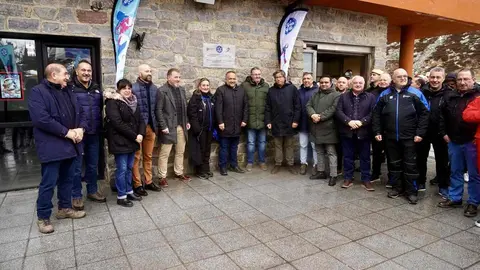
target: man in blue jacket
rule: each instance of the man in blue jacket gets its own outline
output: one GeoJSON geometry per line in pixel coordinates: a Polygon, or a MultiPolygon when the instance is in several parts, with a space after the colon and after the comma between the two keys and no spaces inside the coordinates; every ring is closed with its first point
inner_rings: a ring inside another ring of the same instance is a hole
{"type": "Polygon", "coordinates": [[[386,147],[388,158],[388,168],[393,186],[393,190],[388,193],[388,197],[395,198],[405,193],[410,204],[416,204],[418,200],[417,195],[418,191],[417,180],[419,176],[416,163],[416,144],[422,141],[427,132],[429,117],[429,106],[423,94],[418,90],[412,87],[408,83],[408,73],[403,69],[396,69],[393,74],[393,81],[392,85],[381,93],[376,104],[373,115],[373,132],[377,141],[386,140],[386,147]]]}
{"type": "Polygon", "coordinates": [[[311,146],[312,149],[313,157],[314,165],[313,163],[314,172],[311,174],[315,174],[315,169],[317,165],[317,157],[315,147],[315,143],[309,140],[309,132],[308,115],[306,109],[306,105],[313,95],[318,92],[319,88],[317,83],[313,81],[312,73],[304,72],[302,80],[303,84],[299,87],[299,94],[301,109],[299,126],[298,127],[299,133],[300,155],[300,159],[301,163],[300,172],[301,175],[305,175],[307,170],[308,164],[307,162],[308,150],[311,146]]]}
{"type": "Polygon", "coordinates": [[[99,85],[92,81],[92,66],[87,60],[81,60],[78,64],[75,70],[75,74],[73,80],[73,91],[77,98],[78,103],[82,108],[85,113],[86,121],[85,135],[82,141],[84,150],[84,156],[79,155],[76,160],[75,176],[73,180],[72,201],[73,208],[77,210],[84,210],[81,179],[82,177],[82,164],[85,160],[85,179],[87,190],[87,198],[92,201],[101,203],[106,202],[106,198],[98,190],[97,180],[98,176],[98,165],[100,150],[100,134],[102,126],[103,95],[99,85]]]}
{"type": "Polygon", "coordinates": [[[53,206],[52,202],[55,186],[57,186],[58,208],[57,219],[70,218],[74,219],[82,218],[86,215],[84,211],[79,211],[72,209],[72,186],[75,167],[75,160],[78,156],[83,154],[82,144],[80,144],[83,138],[84,131],[87,126],[82,108],[78,106],[75,95],[67,86],[69,76],[65,66],[58,64],[49,64],[45,70],[45,79],[38,85],[32,88],[28,102],[30,116],[32,121],[37,152],[41,165],[42,179],[39,187],[37,203],[38,228],[41,233],[50,233],[54,231],[50,218],[53,206]]]}

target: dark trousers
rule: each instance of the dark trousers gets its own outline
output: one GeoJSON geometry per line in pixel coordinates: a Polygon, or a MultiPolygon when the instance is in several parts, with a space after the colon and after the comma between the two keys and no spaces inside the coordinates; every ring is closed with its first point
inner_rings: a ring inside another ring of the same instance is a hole
{"type": "Polygon", "coordinates": [[[358,154],[360,159],[361,179],[364,182],[371,180],[370,169],[370,139],[358,139],[356,135],[351,138],[345,137],[341,137],[344,165],[344,179],[353,179],[354,172],[355,166],[355,155],[358,154]]]}
{"type": "Polygon", "coordinates": [[[418,184],[426,184],[427,165],[430,149],[430,144],[432,144],[434,149],[436,170],[436,175],[439,187],[440,188],[448,188],[449,184],[450,174],[448,152],[448,144],[444,141],[442,137],[438,136],[433,138],[425,138],[421,142],[416,144],[417,150],[417,167],[419,175],[418,180],[418,184]]]}
{"type": "Polygon", "coordinates": [[[209,172],[210,172],[210,157],[212,140],[213,136],[211,131],[205,131],[200,135],[198,139],[199,139],[198,143],[200,144],[201,158],[201,164],[195,165],[195,169],[198,174],[203,174],[209,172]]]}
{"type": "Polygon", "coordinates": [[[57,186],[58,209],[70,208],[72,207],[71,203],[71,199],[73,180],[75,165],[75,158],[71,158],[63,160],[45,163],[41,163],[41,168],[42,178],[39,187],[37,202],[37,215],[39,219],[49,219],[51,215],[53,206],[52,201],[55,188],[57,186]]]}
{"type": "Polygon", "coordinates": [[[221,137],[220,140],[219,161],[219,167],[224,168],[226,168],[228,163],[231,167],[238,167],[237,154],[239,141],[240,137],[221,137]]]}
{"type": "Polygon", "coordinates": [[[83,140],[85,154],[82,156],[78,156],[75,163],[75,175],[73,181],[72,199],[82,198],[82,163],[85,162],[85,176],[84,178],[87,185],[87,194],[95,194],[98,190],[97,180],[98,176],[98,165],[100,149],[100,139],[99,135],[93,134],[86,134],[83,140]]]}
{"type": "Polygon", "coordinates": [[[384,150],[385,146],[383,141],[379,142],[373,138],[372,143],[372,175],[380,175],[381,173],[381,166],[385,161],[385,155],[384,150]]]}
{"type": "Polygon", "coordinates": [[[417,184],[418,174],[416,160],[416,146],[413,139],[403,140],[387,139],[386,144],[386,152],[388,156],[388,168],[390,176],[390,181],[395,189],[400,192],[404,192],[408,195],[417,195],[417,184]]]}
{"type": "Polygon", "coordinates": [[[337,160],[337,172],[341,172],[343,168],[343,162],[344,158],[343,153],[343,148],[342,143],[338,143],[337,145],[336,143],[337,160]]]}

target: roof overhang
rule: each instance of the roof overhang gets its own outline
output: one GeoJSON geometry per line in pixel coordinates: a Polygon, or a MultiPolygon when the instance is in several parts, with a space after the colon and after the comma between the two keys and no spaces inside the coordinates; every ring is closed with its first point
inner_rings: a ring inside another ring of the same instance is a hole
{"type": "Polygon", "coordinates": [[[400,27],[409,25],[413,27],[416,38],[423,38],[449,34],[453,34],[480,30],[480,16],[478,16],[478,1],[474,0],[462,0],[458,1],[444,0],[431,0],[429,1],[419,0],[351,0],[347,1],[331,0],[306,0],[304,3],[308,5],[317,5],[386,17],[388,21],[388,42],[400,41],[400,27]]]}

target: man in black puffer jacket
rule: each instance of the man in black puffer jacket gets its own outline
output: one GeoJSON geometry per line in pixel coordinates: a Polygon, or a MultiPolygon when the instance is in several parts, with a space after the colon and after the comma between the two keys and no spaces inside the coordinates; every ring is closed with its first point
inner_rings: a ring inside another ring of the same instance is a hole
{"type": "Polygon", "coordinates": [[[373,131],[377,141],[386,140],[386,146],[388,158],[388,166],[393,186],[393,190],[387,194],[391,198],[395,198],[405,192],[410,203],[415,205],[418,201],[417,194],[417,188],[416,181],[418,177],[418,173],[416,163],[416,143],[420,143],[427,133],[429,114],[429,107],[425,98],[421,92],[408,84],[408,73],[403,69],[398,69],[394,71],[392,85],[380,95],[374,110],[373,117],[373,131]]]}
{"type": "Polygon", "coordinates": [[[229,164],[228,169],[238,173],[244,173],[244,170],[238,166],[237,156],[238,146],[242,129],[247,125],[248,117],[248,99],[245,90],[241,87],[237,86],[237,82],[236,73],[233,71],[228,71],[225,76],[225,85],[221,86],[216,90],[215,97],[215,109],[216,119],[219,126],[220,134],[219,167],[221,175],[227,175],[227,164],[229,164]]]}

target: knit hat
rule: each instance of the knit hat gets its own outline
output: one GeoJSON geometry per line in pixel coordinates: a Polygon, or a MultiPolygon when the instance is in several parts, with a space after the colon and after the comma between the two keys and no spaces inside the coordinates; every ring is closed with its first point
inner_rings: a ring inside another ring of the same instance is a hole
{"type": "Polygon", "coordinates": [[[379,69],[374,69],[370,72],[375,73],[379,75],[383,74],[385,72],[379,69]]]}
{"type": "Polygon", "coordinates": [[[445,81],[452,81],[450,80],[456,81],[456,73],[452,72],[450,73],[448,73],[446,77],[445,81]]]}

